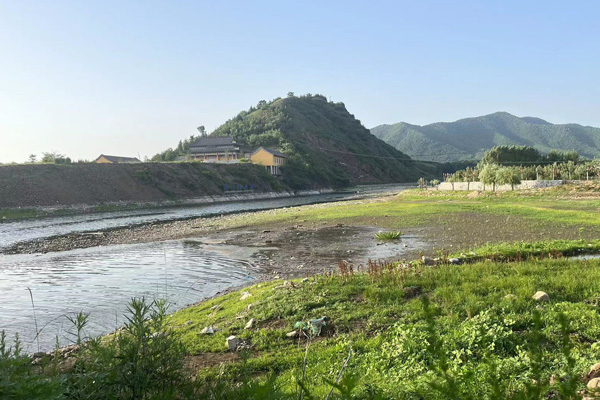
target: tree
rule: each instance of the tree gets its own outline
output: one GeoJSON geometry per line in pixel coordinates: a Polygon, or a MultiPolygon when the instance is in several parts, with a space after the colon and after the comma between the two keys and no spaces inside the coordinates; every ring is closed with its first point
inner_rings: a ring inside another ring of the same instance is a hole
{"type": "Polygon", "coordinates": [[[37,156],[34,154],[30,154],[28,158],[28,161],[31,163],[33,163],[37,162],[37,156]]]}
{"type": "Polygon", "coordinates": [[[294,97],[294,92],[290,92],[292,91],[288,92],[287,97],[294,97]]]}
{"type": "Polygon", "coordinates": [[[499,168],[496,172],[496,183],[501,184],[511,184],[511,190],[514,190],[514,184],[520,184],[521,180],[518,172],[515,168],[505,167],[503,168],[499,168]]]}
{"type": "Polygon", "coordinates": [[[202,126],[197,127],[197,129],[200,133],[202,137],[206,137],[207,135],[206,131],[205,126],[201,125],[202,126]]]}
{"type": "Polygon", "coordinates": [[[495,191],[495,187],[497,179],[497,175],[498,167],[496,164],[486,164],[481,169],[479,173],[479,178],[484,185],[484,191],[485,189],[485,185],[489,185],[489,184],[493,185],[493,191],[495,191]]]}
{"type": "Polygon", "coordinates": [[[41,162],[46,163],[56,163],[57,158],[58,159],[64,159],[66,155],[61,154],[56,151],[53,151],[49,152],[43,152],[41,162]]]}
{"type": "Polygon", "coordinates": [[[532,147],[528,146],[496,146],[486,152],[482,159],[482,163],[487,164],[493,163],[494,164],[512,164],[528,162],[537,162],[543,159],[543,157],[539,151],[532,147]]]}

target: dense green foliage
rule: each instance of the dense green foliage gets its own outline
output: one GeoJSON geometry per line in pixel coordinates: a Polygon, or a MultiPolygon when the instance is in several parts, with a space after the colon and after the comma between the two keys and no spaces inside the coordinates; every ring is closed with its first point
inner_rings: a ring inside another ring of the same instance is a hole
{"type": "Polygon", "coordinates": [[[544,155],[534,148],[530,146],[518,146],[512,145],[510,146],[496,146],[490,149],[486,152],[481,160],[481,164],[516,165],[523,165],[534,164],[541,165],[555,163],[566,163],[570,161],[574,163],[582,161],[576,151],[569,151],[563,152],[555,150],[550,151],[547,155],[544,155]]]}
{"type": "Polygon", "coordinates": [[[288,155],[287,163],[281,168],[284,181],[291,187],[305,189],[315,187],[341,187],[359,183],[392,182],[404,182],[415,181],[421,176],[431,176],[437,173],[436,166],[416,162],[373,136],[354,116],[347,111],[343,103],[329,102],[324,96],[311,94],[299,97],[293,96],[276,99],[270,102],[262,101],[256,106],[242,112],[215,130],[211,135],[220,136],[233,136],[239,144],[253,149],[262,146],[278,149],[288,155]]]}
{"type": "Polygon", "coordinates": [[[526,117],[520,118],[504,112],[500,112],[480,117],[463,119],[449,123],[437,123],[421,126],[401,122],[393,125],[380,125],[370,130],[374,135],[415,159],[443,162],[469,159],[481,159],[487,150],[495,146],[508,146],[512,145],[531,146],[540,152],[547,153],[553,150],[563,151],[572,150],[588,158],[600,157],[600,128],[587,127],[575,124],[555,125],[537,118],[526,117]]]}
{"type": "Polygon", "coordinates": [[[468,167],[462,170],[458,170],[451,174],[444,175],[448,182],[473,182],[479,180],[486,185],[507,184],[514,186],[524,180],[553,180],[557,179],[568,180],[586,180],[593,179],[600,175],[600,164],[598,160],[589,161],[581,159],[577,153],[573,151],[564,152],[552,151],[546,155],[543,155],[533,148],[526,146],[497,146],[487,151],[476,167],[468,167]]]}

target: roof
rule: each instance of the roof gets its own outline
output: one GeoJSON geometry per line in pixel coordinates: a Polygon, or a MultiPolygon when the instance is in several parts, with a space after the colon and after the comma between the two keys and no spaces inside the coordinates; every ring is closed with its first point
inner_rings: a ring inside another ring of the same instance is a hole
{"type": "Polygon", "coordinates": [[[203,137],[197,138],[193,144],[191,144],[191,147],[207,147],[216,146],[231,145],[235,144],[233,137],[227,136],[222,137],[203,137]]]}
{"type": "Polygon", "coordinates": [[[262,147],[260,147],[260,148],[255,151],[254,151],[253,155],[259,152],[261,149],[275,156],[281,157],[283,158],[287,158],[289,157],[285,154],[281,152],[274,150],[262,147]]]}
{"type": "Polygon", "coordinates": [[[210,153],[217,152],[224,152],[228,151],[233,152],[239,151],[239,146],[235,142],[232,137],[227,136],[225,137],[201,137],[197,139],[190,147],[190,152],[194,154],[210,153]]]}
{"type": "Polygon", "coordinates": [[[113,156],[101,154],[95,161],[103,157],[108,160],[114,163],[140,163],[142,162],[138,159],[134,157],[129,157],[113,156]]]}

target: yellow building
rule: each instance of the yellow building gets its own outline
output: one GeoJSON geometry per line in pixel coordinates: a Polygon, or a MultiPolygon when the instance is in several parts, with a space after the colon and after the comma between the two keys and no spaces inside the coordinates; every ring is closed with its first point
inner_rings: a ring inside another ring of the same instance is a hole
{"type": "Polygon", "coordinates": [[[104,155],[102,154],[93,162],[98,163],[112,163],[110,164],[117,163],[138,163],[142,162],[138,159],[136,158],[126,157],[114,156],[104,155]]]}
{"type": "Polygon", "coordinates": [[[259,164],[265,166],[270,173],[274,175],[280,175],[280,166],[284,164],[288,156],[278,151],[277,151],[261,147],[251,155],[251,161],[255,164],[259,164]]]}

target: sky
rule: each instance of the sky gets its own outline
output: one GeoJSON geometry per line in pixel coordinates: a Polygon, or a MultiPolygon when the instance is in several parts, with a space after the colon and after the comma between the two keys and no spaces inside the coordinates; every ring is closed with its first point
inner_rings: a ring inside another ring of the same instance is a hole
{"type": "Polygon", "coordinates": [[[147,157],[177,145],[179,140],[197,134],[196,127],[203,124],[209,132],[251,105],[292,93],[319,93],[342,103],[367,127],[402,121],[424,124],[506,111],[519,116],[536,116],[552,122],[600,126],[600,1],[509,0],[445,1],[332,1],[192,1],[0,0],[0,162],[25,162],[30,154],[55,151],[73,158],[93,160],[100,154],[147,157]]]}

